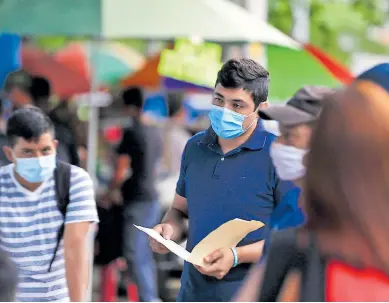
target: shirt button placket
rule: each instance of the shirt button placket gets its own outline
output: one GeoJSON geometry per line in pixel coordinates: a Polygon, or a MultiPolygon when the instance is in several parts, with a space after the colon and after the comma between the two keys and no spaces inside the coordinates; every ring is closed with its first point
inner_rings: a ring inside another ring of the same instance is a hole
{"type": "Polygon", "coordinates": [[[213,178],[219,179],[221,174],[220,170],[221,168],[222,163],[225,159],[225,157],[223,156],[221,156],[220,160],[216,162],[213,174],[213,178]]]}

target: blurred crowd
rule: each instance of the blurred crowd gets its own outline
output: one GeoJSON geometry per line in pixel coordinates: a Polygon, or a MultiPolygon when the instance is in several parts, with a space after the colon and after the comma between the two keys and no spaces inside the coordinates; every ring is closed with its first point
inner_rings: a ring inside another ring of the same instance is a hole
{"type": "MultiPolygon", "coordinates": [[[[10,174],[15,176],[13,182],[42,197],[46,192],[39,193],[40,185],[61,170],[63,162],[73,165],[69,171],[68,206],[51,237],[63,229],[56,248],[50,246],[49,255],[55,250],[51,264],[60,268],[61,258],[65,259],[67,288],[61,284],[64,291],[36,286],[56,282],[53,277],[36,269],[40,266],[34,258],[42,255],[20,255],[15,245],[24,239],[27,226],[37,225],[37,232],[25,245],[37,245],[43,250],[48,232],[41,225],[43,221],[25,221],[14,218],[27,216],[25,209],[38,206],[21,204],[14,208],[0,205],[1,231],[0,246],[11,255],[12,263],[4,252],[0,252],[0,300],[9,301],[32,299],[39,301],[59,299],[81,300],[85,296],[87,275],[77,278],[67,275],[78,266],[70,267],[69,247],[84,253],[75,243],[80,234],[84,235],[81,242],[85,247],[86,231],[79,223],[100,223],[95,246],[95,263],[105,266],[112,264],[123,274],[123,282],[136,284],[140,302],[160,301],[163,296],[157,282],[159,275],[154,253],[162,255],[170,252],[165,246],[136,229],[133,225],[151,228],[166,239],[181,243],[185,241],[189,252],[214,229],[234,218],[261,221],[265,226],[248,234],[236,247],[222,247],[205,256],[202,265],[184,264],[177,301],[389,301],[389,246],[387,240],[389,145],[389,64],[380,64],[359,75],[350,85],[336,89],[320,86],[304,86],[283,105],[268,105],[269,72],[255,61],[242,58],[228,60],[218,73],[209,114],[210,128],[190,131],[185,125],[182,93],[167,94],[168,119],[163,122],[143,113],[145,97],[141,88],[130,87],[120,92],[121,114],[126,120],[119,143],[112,147],[112,157],[108,160],[113,172],[105,189],[99,191],[96,204],[91,183],[85,172],[73,167],[86,167],[86,144],[81,125],[67,100],[53,100],[49,80],[20,71],[9,75],[1,95],[0,145],[1,183],[0,203],[9,203],[17,191],[7,189],[10,174]],[[172,203],[166,207],[162,204],[158,183],[162,175],[173,178],[176,186],[172,203]],[[52,129],[58,144],[49,151],[26,152],[27,146],[38,145],[52,129]],[[265,129],[264,121],[276,121],[280,127],[277,136],[265,129]],[[55,257],[63,236],[65,253],[55,257]],[[74,174],[87,178],[76,183],[74,174]],[[70,225],[77,226],[72,239],[70,225]],[[15,172],[9,173],[6,167],[13,167],[15,172]],[[17,288],[17,274],[22,282],[17,288]],[[53,155],[60,161],[50,160],[53,155]]],[[[57,191],[57,203],[62,199],[57,191]]],[[[33,213],[34,218],[45,215],[33,213]]]]}

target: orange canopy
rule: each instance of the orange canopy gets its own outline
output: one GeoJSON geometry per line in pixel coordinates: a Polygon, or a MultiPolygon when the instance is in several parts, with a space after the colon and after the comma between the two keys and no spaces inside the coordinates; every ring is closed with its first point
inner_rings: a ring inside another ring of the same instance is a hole
{"type": "Polygon", "coordinates": [[[123,88],[131,86],[139,86],[144,87],[150,89],[157,89],[160,85],[161,76],[158,73],[158,67],[160,59],[160,54],[157,55],[147,60],[143,67],[133,74],[122,80],[120,84],[123,88]]]}

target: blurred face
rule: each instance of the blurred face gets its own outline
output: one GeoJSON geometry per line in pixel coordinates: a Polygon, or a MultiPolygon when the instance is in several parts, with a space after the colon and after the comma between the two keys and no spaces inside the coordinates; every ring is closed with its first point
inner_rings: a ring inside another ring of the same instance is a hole
{"type": "Polygon", "coordinates": [[[45,133],[36,140],[28,141],[22,138],[18,138],[13,147],[4,147],[5,154],[9,160],[15,164],[14,169],[16,178],[20,184],[30,190],[34,190],[44,181],[52,176],[56,166],[56,153],[57,142],[51,133],[45,133]]]}
{"type": "Polygon", "coordinates": [[[259,107],[255,109],[255,105],[251,93],[241,88],[225,88],[218,83],[214,90],[212,104],[216,106],[225,108],[242,115],[247,116],[243,123],[243,129],[247,128],[254,123],[254,121],[258,118],[257,114],[253,114],[260,108],[266,108],[269,104],[266,102],[261,103],[259,107]]]}
{"type": "Polygon", "coordinates": [[[305,124],[301,124],[296,126],[284,126],[280,125],[279,128],[280,132],[280,136],[278,137],[277,142],[286,145],[301,149],[308,149],[311,136],[312,132],[312,127],[305,124]]]}
{"type": "Polygon", "coordinates": [[[306,154],[309,149],[310,140],[312,132],[312,127],[309,125],[302,124],[294,126],[279,126],[280,135],[275,142],[272,143],[270,151],[270,155],[278,175],[282,180],[293,181],[299,186],[301,187],[301,182],[305,174],[305,165],[304,165],[306,154]]]}
{"type": "Polygon", "coordinates": [[[11,90],[9,93],[9,98],[15,108],[22,108],[22,107],[32,103],[31,97],[27,93],[22,90],[18,88],[15,87],[11,89],[11,90]]]}
{"type": "Polygon", "coordinates": [[[28,141],[22,138],[18,138],[15,143],[13,147],[7,147],[9,146],[4,147],[4,151],[7,157],[11,162],[16,163],[16,159],[33,158],[38,158],[55,154],[58,142],[54,138],[51,133],[46,133],[39,137],[39,139],[37,140],[28,141]]]}
{"type": "Polygon", "coordinates": [[[183,124],[185,121],[186,116],[186,112],[184,107],[183,107],[175,114],[174,119],[177,123],[183,124]]]}

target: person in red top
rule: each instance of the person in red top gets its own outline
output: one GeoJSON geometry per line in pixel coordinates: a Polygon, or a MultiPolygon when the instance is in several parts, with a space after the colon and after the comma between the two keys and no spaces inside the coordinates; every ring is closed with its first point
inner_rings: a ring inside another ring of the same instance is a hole
{"type": "Polygon", "coordinates": [[[304,197],[303,207],[307,217],[307,221],[304,227],[274,233],[271,240],[268,257],[265,261],[255,268],[235,300],[242,301],[389,301],[389,129],[389,64],[382,64],[364,73],[349,87],[327,98],[311,139],[310,150],[306,158],[306,174],[303,186],[304,197]]]}

